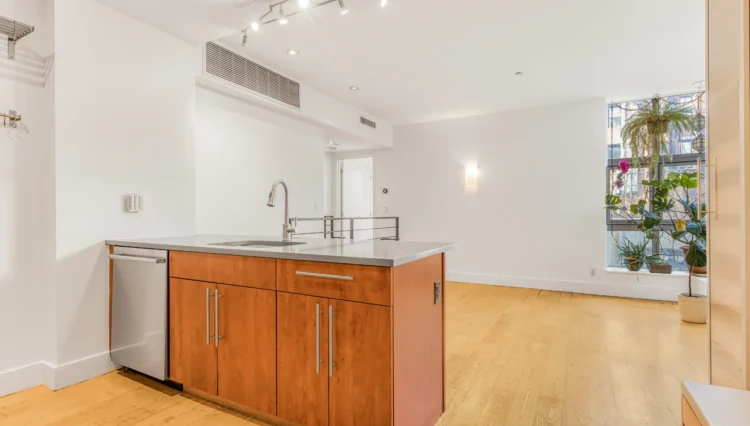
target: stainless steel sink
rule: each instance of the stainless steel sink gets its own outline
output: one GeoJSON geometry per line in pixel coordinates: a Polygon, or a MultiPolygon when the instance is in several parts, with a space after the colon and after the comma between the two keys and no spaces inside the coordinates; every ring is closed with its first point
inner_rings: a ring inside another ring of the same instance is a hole
{"type": "Polygon", "coordinates": [[[281,241],[258,241],[250,240],[248,241],[237,241],[227,242],[213,243],[208,245],[226,246],[229,247],[282,247],[298,245],[307,244],[303,242],[281,241]]]}

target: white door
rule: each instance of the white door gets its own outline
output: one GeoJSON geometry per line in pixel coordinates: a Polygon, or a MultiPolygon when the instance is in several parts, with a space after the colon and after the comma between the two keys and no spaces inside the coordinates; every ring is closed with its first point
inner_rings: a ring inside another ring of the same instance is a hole
{"type": "MultiPolygon", "coordinates": [[[[373,217],[373,161],[372,157],[361,158],[345,159],[339,161],[340,182],[339,189],[340,194],[339,203],[339,217],[373,217]]],[[[373,220],[354,220],[354,239],[373,239],[373,220]]],[[[348,220],[340,224],[345,237],[349,238],[351,224],[348,220]]]]}

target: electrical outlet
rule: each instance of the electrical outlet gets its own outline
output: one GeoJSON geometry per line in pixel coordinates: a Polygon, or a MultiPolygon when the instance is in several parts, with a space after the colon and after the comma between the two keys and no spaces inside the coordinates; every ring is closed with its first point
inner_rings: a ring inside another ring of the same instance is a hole
{"type": "Polygon", "coordinates": [[[594,268],[593,267],[590,271],[590,275],[591,277],[595,277],[596,275],[596,269],[594,268]]]}

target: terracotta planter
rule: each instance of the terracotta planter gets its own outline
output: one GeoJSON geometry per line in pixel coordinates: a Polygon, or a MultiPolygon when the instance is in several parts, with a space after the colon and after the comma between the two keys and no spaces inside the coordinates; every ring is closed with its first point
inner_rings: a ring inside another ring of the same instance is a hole
{"type": "MultiPolygon", "coordinates": [[[[707,266],[703,266],[701,267],[692,267],[691,271],[693,275],[706,275],[707,273],[707,266]]],[[[687,256],[689,248],[688,246],[684,246],[680,248],[683,252],[683,256],[687,256]]],[[[705,249],[704,249],[707,255],[709,250],[705,249]]],[[[689,264],[688,267],[690,268],[689,264]]]]}
{"type": "Polygon", "coordinates": [[[681,319],[687,323],[705,324],[707,320],[707,312],[708,308],[707,297],[703,295],[697,295],[695,294],[691,297],[684,293],[678,295],[678,303],[681,319]]]}

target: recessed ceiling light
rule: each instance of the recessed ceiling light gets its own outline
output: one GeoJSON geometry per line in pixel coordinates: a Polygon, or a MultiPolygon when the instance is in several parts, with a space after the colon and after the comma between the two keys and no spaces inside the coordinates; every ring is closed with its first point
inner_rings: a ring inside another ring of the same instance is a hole
{"type": "Polygon", "coordinates": [[[330,139],[327,143],[330,145],[338,145],[335,141],[331,140],[330,139]]]}
{"type": "Polygon", "coordinates": [[[298,5],[301,9],[305,9],[309,7],[309,0],[298,0],[298,5]]]}
{"type": "Polygon", "coordinates": [[[257,22],[252,22],[251,25],[251,29],[256,32],[259,31],[260,27],[259,23],[257,22]]]}
{"type": "Polygon", "coordinates": [[[357,91],[361,89],[357,86],[350,86],[349,90],[350,89],[352,91],[357,91]]]}
{"type": "Polygon", "coordinates": [[[288,49],[287,52],[288,55],[294,56],[299,54],[299,51],[295,49],[288,49]]]}
{"type": "Polygon", "coordinates": [[[380,6],[383,7],[385,7],[387,5],[388,1],[389,0],[381,0],[380,6]]]}
{"type": "Polygon", "coordinates": [[[521,76],[525,73],[518,71],[520,72],[516,72],[515,75],[516,76],[521,76]]]}

